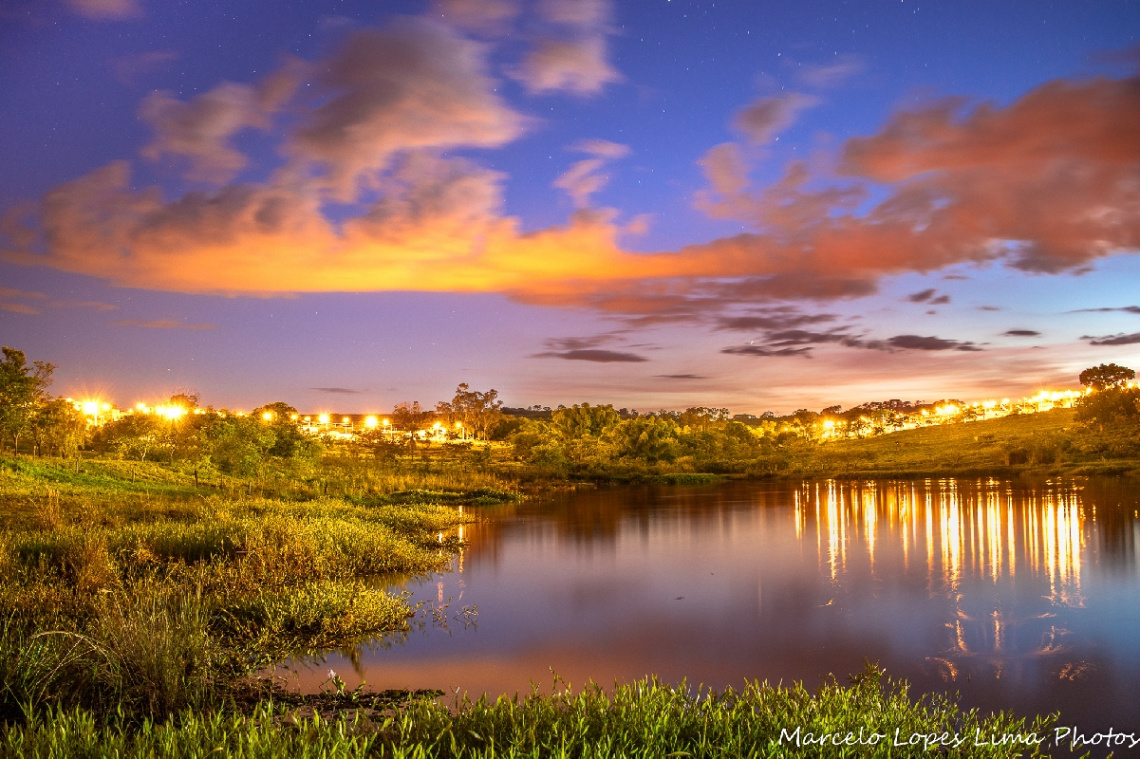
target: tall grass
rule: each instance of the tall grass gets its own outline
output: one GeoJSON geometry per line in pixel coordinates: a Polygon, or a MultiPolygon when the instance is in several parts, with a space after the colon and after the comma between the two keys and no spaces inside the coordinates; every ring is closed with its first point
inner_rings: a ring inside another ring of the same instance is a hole
{"type": "MultiPolygon", "coordinates": [[[[383,591],[384,577],[427,573],[443,567],[457,543],[438,536],[468,518],[453,506],[440,506],[420,491],[400,504],[387,496],[289,498],[225,497],[213,489],[188,487],[186,476],[155,463],[83,461],[78,473],[71,462],[0,460],[0,599],[0,713],[11,716],[53,705],[90,709],[105,718],[120,711],[136,720],[219,702],[242,673],[289,653],[350,645],[364,638],[405,630],[412,611],[405,598],[383,591]]],[[[417,483],[439,485],[441,481],[422,476],[417,483]]]]}

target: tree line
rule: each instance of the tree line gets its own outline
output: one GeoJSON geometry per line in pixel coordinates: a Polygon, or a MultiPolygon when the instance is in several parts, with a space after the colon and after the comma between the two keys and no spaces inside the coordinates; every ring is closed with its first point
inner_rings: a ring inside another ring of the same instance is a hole
{"type": "MultiPolygon", "coordinates": [[[[777,469],[801,447],[818,442],[824,419],[845,420],[859,435],[886,432],[901,417],[935,405],[889,401],[864,404],[844,412],[837,405],[815,412],[803,408],[783,417],[774,414],[730,416],[728,409],[701,407],[644,414],[586,402],[569,407],[527,409],[517,416],[505,410],[496,390],[479,391],[462,382],[451,399],[425,409],[418,401],[396,404],[390,419],[399,436],[383,429],[358,429],[353,444],[372,451],[378,459],[415,446],[422,432],[433,427],[445,428],[451,438],[506,441],[517,460],[550,471],[587,472],[614,466],[668,465],[673,469],[712,472],[759,472],[777,469]]],[[[47,393],[56,366],[44,361],[29,362],[22,351],[4,346],[0,372],[0,442],[14,453],[74,457],[83,448],[127,459],[181,462],[197,473],[204,468],[244,477],[258,476],[268,462],[300,471],[316,463],[330,443],[306,432],[296,408],[281,401],[267,404],[246,415],[200,406],[197,395],[183,392],[170,398],[168,407],[182,410],[178,415],[129,413],[93,428],[75,404],[47,393]]],[[[1101,364],[1080,373],[1080,384],[1095,391],[1079,400],[1077,418],[1088,430],[1103,434],[1140,430],[1140,389],[1134,385],[1135,371],[1115,364],[1101,364]]]]}

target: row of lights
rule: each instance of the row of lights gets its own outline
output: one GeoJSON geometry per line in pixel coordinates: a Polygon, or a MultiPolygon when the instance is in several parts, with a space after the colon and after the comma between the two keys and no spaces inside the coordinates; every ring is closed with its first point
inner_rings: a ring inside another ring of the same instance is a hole
{"type": "MultiPolygon", "coordinates": [[[[1093,392],[1090,387],[1080,391],[1073,390],[1057,391],[1042,390],[1037,395],[1022,399],[1019,405],[1031,405],[1036,408],[1045,404],[1055,405],[1059,403],[1071,406],[1078,398],[1093,392]]],[[[184,407],[177,405],[160,405],[152,407],[140,402],[127,413],[154,414],[174,421],[192,413],[184,407]]],[[[110,403],[94,400],[75,401],[71,398],[66,398],[76,409],[97,422],[100,415],[114,410],[110,403]]],[[[1004,398],[1000,401],[994,400],[981,401],[970,404],[972,409],[990,412],[996,409],[1007,412],[1012,409],[1010,398],[1004,398]]],[[[947,421],[964,410],[953,404],[945,404],[934,409],[934,415],[947,421]]],[[[390,419],[369,415],[363,419],[363,426],[370,431],[382,426],[386,431],[390,426],[390,419]]],[[[310,427],[314,419],[310,416],[300,417],[295,413],[289,416],[292,421],[301,421],[310,427]]],[[[331,422],[331,417],[328,413],[317,414],[317,423],[327,427],[331,422]]],[[[830,432],[836,427],[835,420],[824,420],[823,427],[830,432]]],[[[275,413],[267,411],[262,414],[263,421],[273,421],[275,413]]],[[[436,434],[441,434],[444,425],[437,421],[432,428],[436,434]]],[[[344,416],[339,424],[351,427],[351,417],[344,416]]],[[[465,430],[461,422],[456,422],[454,426],[460,434],[465,430]]],[[[1136,388],[1139,382],[1129,381],[1124,387],[1136,388]]],[[[921,413],[923,417],[930,418],[931,412],[924,408],[921,413]]],[[[195,408],[193,414],[204,414],[204,410],[195,408]]],[[[238,411],[235,416],[243,417],[246,413],[238,411]]],[[[871,421],[863,416],[863,421],[871,421]]]]}

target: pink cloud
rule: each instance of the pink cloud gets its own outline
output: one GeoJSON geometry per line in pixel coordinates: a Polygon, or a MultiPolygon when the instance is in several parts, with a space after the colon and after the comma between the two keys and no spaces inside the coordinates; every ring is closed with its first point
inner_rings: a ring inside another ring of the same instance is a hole
{"type": "Polygon", "coordinates": [[[445,22],[458,28],[485,33],[498,33],[503,31],[507,26],[520,12],[519,4],[511,0],[433,0],[431,10],[445,22]]]}
{"type": "Polygon", "coordinates": [[[266,111],[260,106],[257,91],[251,86],[232,83],[224,83],[186,103],[178,100],[165,92],[154,92],[143,101],[139,115],[155,129],[155,139],[140,151],[149,160],[158,161],[167,156],[186,158],[189,163],[188,178],[198,181],[223,182],[230,180],[249,163],[247,157],[229,145],[229,139],[245,128],[266,128],[269,124],[266,111]]]}
{"type": "Polygon", "coordinates": [[[609,175],[600,172],[609,161],[626,156],[629,152],[628,146],[603,140],[581,140],[571,148],[594,156],[575,163],[564,173],[555,179],[553,186],[566,191],[571,197],[577,207],[583,208],[589,205],[590,196],[604,187],[609,182],[609,175]]]}
{"type": "Polygon", "coordinates": [[[737,113],[733,121],[733,126],[745,135],[753,144],[762,145],[770,143],[783,131],[792,125],[800,111],[816,105],[820,102],[817,97],[795,92],[758,99],[737,113]]]}
{"type": "Polygon", "coordinates": [[[510,74],[534,94],[564,91],[579,95],[591,95],[600,92],[606,85],[621,80],[621,75],[607,62],[606,37],[611,32],[610,21],[612,11],[608,0],[544,0],[538,6],[538,15],[549,29],[539,36],[533,48],[510,74]]]}
{"type": "Polygon", "coordinates": [[[606,60],[605,40],[598,35],[584,39],[574,40],[544,39],[540,41],[512,73],[532,93],[564,91],[582,95],[595,94],[601,91],[605,85],[620,80],[620,75],[606,60]]]}
{"type": "Polygon", "coordinates": [[[299,130],[292,135],[285,150],[321,178],[344,200],[354,200],[362,186],[370,186],[377,172],[385,168],[400,151],[419,148],[498,147],[522,134],[527,120],[513,110],[495,93],[496,83],[486,72],[484,46],[457,34],[447,26],[422,19],[403,19],[382,30],[357,31],[321,69],[320,88],[328,97],[310,112],[299,130]]]}

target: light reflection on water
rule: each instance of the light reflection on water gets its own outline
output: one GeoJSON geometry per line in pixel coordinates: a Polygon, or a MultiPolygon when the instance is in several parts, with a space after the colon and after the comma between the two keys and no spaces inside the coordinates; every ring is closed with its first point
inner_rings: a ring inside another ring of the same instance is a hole
{"type": "Polygon", "coordinates": [[[403,584],[428,607],[417,629],[396,645],[359,649],[350,659],[336,653],[300,679],[302,687],[315,687],[331,666],[354,685],[362,675],[375,688],[433,688],[499,695],[553,687],[552,671],[571,683],[628,681],[648,674],[721,688],[751,679],[817,684],[831,672],[842,680],[870,658],[919,690],[959,690],[964,705],[1041,712],[1062,709],[1068,722],[1140,731],[1140,583],[1136,557],[1140,489],[1123,481],[904,480],[884,482],[735,483],[703,488],[630,488],[575,493],[546,501],[488,509],[485,521],[461,529],[467,545],[448,573],[403,584]]]}

